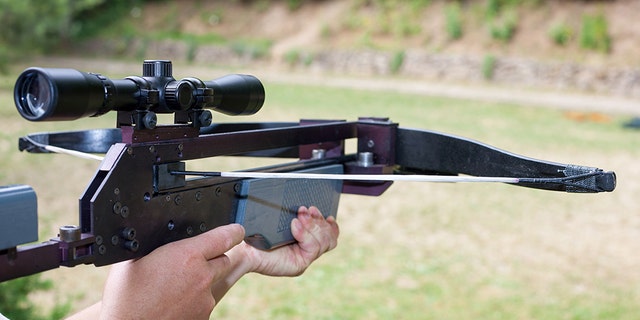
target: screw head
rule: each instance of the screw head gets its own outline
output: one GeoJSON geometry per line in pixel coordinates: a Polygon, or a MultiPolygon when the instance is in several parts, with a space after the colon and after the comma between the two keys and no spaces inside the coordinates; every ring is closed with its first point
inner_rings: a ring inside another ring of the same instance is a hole
{"type": "Polygon", "coordinates": [[[153,112],[147,112],[144,116],[142,120],[145,128],[154,129],[157,125],[157,115],[153,112]]]}
{"type": "Polygon", "coordinates": [[[123,218],[127,218],[130,212],[129,213],[129,209],[128,206],[122,206],[121,211],[120,209],[120,214],[123,218]]]}
{"type": "Polygon", "coordinates": [[[373,148],[375,146],[375,142],[372,140],[368,140],[367,143],[367,147],[369,148],[373,148]]]}

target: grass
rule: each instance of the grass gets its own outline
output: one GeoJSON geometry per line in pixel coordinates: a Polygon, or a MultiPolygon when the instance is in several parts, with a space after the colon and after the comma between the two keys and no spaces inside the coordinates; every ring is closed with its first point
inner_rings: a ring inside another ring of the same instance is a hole
{"type": "MultiPolygon", "coordinates": [[[[640,190],[636,160],[640,154],[638,132],[621,128],[622,117],[611,116],[611,122],[573,122],[559,110],[395,93],[391,91],[356,90],[318,86],[269,83],[265,84],[268,99],[262,111],[249,119],[214,115],[214,121],[289,121],[301,118],[354,119],[359,116],[387,116],[404,126],[437,130],[473,138],[517,153],[551,160],[597,166],[616,171],[620,179],[618,189],[612,194],[582,195],[547,192],[502,185],[476,184],[423,184],[397,183],[380,198],[342,196],[338,217],[341,227],[339,247],[318,261],[302,277],[289,279],[248,275],[221,302],[213,315],[218,319],[247,318],[274,319],[635,319],[640,305],[640,277],[638,273],[640,241],[637,231],[640,221],[636,196],[640,190]]],[[[9,80],[0,78],[0,100],[3,131],[0,137],[0,184],[24,183],[33,185],[39,196],[39,210],[45,234],[54,234],[55,225],[77,222],[77,199],[97,167],[95,163],[58,155],[31,155],[17,152],[15,138],[28,132],[113,126],[113,115],[73,122],[47,123],[27,123],[13,110],[9,80]]],[[[99,288],[107,270],[84,266],[47,272],[47,276],[56,280],[57,294],[77,296],[76,309],[100,298],[99,288]]],[[[18,66],[11,74],[14,79],[22,68],[18,66]]],[[[253,165],[248,159],[235,165],[253,165]]],[[[202,68],[203,75],[216,72],[202,68]]]]}

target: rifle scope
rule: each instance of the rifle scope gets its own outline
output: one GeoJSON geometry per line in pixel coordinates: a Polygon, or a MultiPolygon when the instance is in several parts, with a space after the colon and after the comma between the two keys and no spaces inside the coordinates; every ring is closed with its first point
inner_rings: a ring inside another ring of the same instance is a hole
{"type": "Polygon", "coordinates": [[[131,76],[124,79],[110,79],[99,74],[82,72],[74,69],[48,68],[28,68],[18,77],[14,90],[14,100],[19,113],[26,119],[32,121],[61,121],[101,115],[113,110],[118,111],[128,111],[145,110],[157,113],[170,113],[195,109],[211,109],[229,115],[250,115],[259,111],[263,104],[265,94],[263,85],[258,79],[250,75],[233,74],[209,81],[202,81],[196,78],[186,78],[179,80],[173,79],[171,60],[145,60],[143,64],[143,77],[131,76]]]}

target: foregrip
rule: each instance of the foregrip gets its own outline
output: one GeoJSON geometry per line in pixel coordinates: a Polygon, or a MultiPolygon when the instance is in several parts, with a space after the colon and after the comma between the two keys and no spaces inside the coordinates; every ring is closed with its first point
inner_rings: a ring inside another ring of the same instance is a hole
{"type": "MultiPolygon", "coordinates": [[[[236,216],[236,222],[245,226],[245,241],[255,247],[265,250],[295,242],[290,230],[291,222],[297,215],[298,207],[315,205],[325,217],[331,216],[336,217],[340,195],[342,188],[342,181],[338,180],[275,179],[249,179],[243,181],[238,195],[240,199],[236,216]]],[[[306,173],[337,174],[343,173],[343,165],[334,165],[301,171],[306,173]]]]}

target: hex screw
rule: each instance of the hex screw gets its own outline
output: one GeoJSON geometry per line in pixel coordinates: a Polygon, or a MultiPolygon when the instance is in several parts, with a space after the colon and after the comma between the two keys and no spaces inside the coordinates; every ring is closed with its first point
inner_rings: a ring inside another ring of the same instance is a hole
{"type": "Polygon", "coordinates": [[[182,200],[180,195],[176,195],[176,197],[174,199],[174,203],[177,205],[181,205],[182,200]]]}
{"type": "Polygon", "coordinates": [[[202,222],[199,227],[199,228],[201,232],[205,232],[207,230],[206,225],[204,222],[202,222]]]}
{"type": "Polygon", "coordinates": [[[375,146],[375,142],[372,140],[368,140],[367,143],[367,147],[372,148],[375,146]]]}
{"type": "Polygon", "coordinates": [[[128,206],[122,206],[121,211],[120,209],[120,214],[123,218],[127,218],[129,214],[129,210],[128,206]]]}
{"type": "Polygon", "coordinates": [[[201,201],[202,199],[202,192],[198,191],[195,193],[195,197],[196,201],[201,201]]]}
{"type": "Polygon", "coordinates": [[[131,241],[127,241],[124,243],[124,247],[129,250],[133,252],[137,252],[139,248],[139,243],[137,240],[133,240],[131,241]]]}
{"type": "Polygon", "coordinates": [[[116,214],[120,214],[121,212],[122,207],[120,202],[115,202],[113,206],[113,212],[116,214]]]}
{"type": "Polygon", "coordinates": [[[121,235],[124,239],[129,240],[134,240],[136,236],[136,231],[134,228],[130,227],[126,227],[121,231],[121,235]]]}

